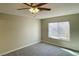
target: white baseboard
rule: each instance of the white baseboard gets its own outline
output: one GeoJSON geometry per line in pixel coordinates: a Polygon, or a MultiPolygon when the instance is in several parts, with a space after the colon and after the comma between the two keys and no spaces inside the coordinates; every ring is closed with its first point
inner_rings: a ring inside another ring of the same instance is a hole
{"type": "Polygon", "coordinates": [[[37,41],[37,42],[30,43],[24,46],[11,50],[0,54],[0,56],[5,55],[7,54],[15,51],[21,49],[25,47],[27,47],[40,42],[41,41],[37,41]]]}
{"type": "Polygon", "coordinates": [[[62,48],[61,49],[75,56],[79,56],[79,54],[70,50],[62,48]]]}

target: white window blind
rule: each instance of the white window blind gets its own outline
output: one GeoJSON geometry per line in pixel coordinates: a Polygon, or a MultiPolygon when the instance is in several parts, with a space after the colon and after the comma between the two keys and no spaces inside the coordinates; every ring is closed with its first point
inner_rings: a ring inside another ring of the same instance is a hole
{"type": "Polygon", "coordinates": [[[49,38],[53,38],[63,40],[69,41],[70,39],[70,25],[68,21],[64,22],[58,22],[52,23],[48,23],[48,36],[49,38]]]}

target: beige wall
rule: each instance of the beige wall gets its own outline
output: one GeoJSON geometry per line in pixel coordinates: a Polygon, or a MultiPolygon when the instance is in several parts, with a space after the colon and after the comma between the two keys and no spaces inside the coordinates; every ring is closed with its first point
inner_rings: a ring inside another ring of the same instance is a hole
{"type": "Polygon", "coordinates": [[[42,36],[41,34],[42,38],[42,41],[51,43],[52,44],[58,45],[63,47],[70,48],[76,50],[78,50],[79,52],[79,14],[72,14],[74,15],[69,15],[57,17],[52,18],[44,19],[41,20],[41,24],[42,30],[41,28],[42,33],[41,31],[42,36]],[[70,23],[70,41],[66,41],[53,39],[48,38],[48,23],[55,22],[62,22],[63,21],[69,21],[70,23]]]}
{"type": "Polygon", "coordinates": [[[0,54],[4,53],[11,50],[16,49],[20,47],[22,47],[35,42],[39,42],[40,40],[40,20],[36,19],[23,17],[19,16],[12,15],[0,13],[0,54]]]}

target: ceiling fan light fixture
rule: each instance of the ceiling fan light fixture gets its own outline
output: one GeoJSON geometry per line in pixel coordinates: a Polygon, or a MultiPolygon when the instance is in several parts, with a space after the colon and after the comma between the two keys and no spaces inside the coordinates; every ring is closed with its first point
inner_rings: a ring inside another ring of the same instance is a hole
{"type": "Polygon", "coordinates": [[[37,7],[33,7],[29,9],[30,12],[34,14],[38,13],[40,11],[37,7]]]}

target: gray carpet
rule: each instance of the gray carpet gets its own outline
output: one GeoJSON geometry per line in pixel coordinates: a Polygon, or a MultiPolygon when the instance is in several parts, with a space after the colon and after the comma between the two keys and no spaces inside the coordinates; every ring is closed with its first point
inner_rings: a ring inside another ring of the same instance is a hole
{"type": "Polygon", "coordinates": [[[73,55],[63,50],[59,47],[54,46],[49,44],[43,43],[39,43],[34,45],[21,49],[16,51],[8,54],[4,56],[73,56],[73,55]]]}

